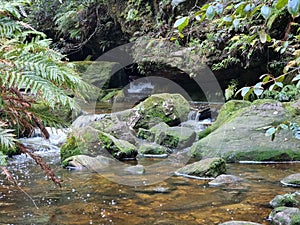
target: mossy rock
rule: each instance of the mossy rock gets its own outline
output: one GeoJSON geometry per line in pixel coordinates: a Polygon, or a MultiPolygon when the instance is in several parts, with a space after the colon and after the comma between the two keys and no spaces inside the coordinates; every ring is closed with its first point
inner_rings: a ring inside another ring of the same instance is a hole
{"type": "Polygon", "coordinates": [[[194,142],[196,138],[196,134],[195,131],[189,128],[185,127],[169,127],[166,123],[162,122],[154,126],[149,130],[141,128],[139,129],[138,133],[138,137],[144,139],[151,142],[153,141],[158,144],[161,145],[174,149],[182,149],[191,146],[193,142],[194,142]]]}
{"type": "Polygon", "coordinates": [[[270,202],[271,207],[275,208],[283,206],[290,207],[300,206],[299,205],[299,203],[300,197],[298,193],[289,193],[291,194],[278,195],[272,200],[270,202]]]}
{"type": "Polygon", "coordinates": [[[171,126],[177,125],[181,122],[186,120],[190,109],[189,103],[182,95],[178,94],[171,94],[165,93],[161,94],[156,94],[152,95],[148,98],[133,108],[129,115],[133,122],[133,116],[135,119],[131,126],[137,130],[140,128],[148,129],[158,123],[163,122],[171,126]]]}
{"type": "Polygon", "coordinates": [[[141,144],[138,150],[139,154],[144,154],[159,155],[166,154],[170,152],[171,151],[167,148],[163,146],[152,143],[145,143],[141,144]]]}
{"type": "Polygon", "coordinates": [[[269,219],[273,225],[300,225],[300,212],[299,208],[291,207],[286,207],[282,206],[284,207],[279,207],[275,208],[271,213],[270,212],[269,219]]]}
{"type": "Polygon", "coordinates": [[[226,173],[226,164],[224,160],[220,158],[207,158],[191,164],[187,165],[184,167],[177,170],[177,174],[182,175],[194,176],[201,177],[216,177],[222,174],[226,173]]]}
{"type": "Polygon", "coordinates": [[[292,174],[286,177],[281,180],[281,183],[287,186],[298,187],[300,187],[300,173],[295,173],[297,174],[292,174]]]}
{"type": "Polygon", "coordinates": [[[192,156],[197,158],[208,157],[223,157],[227,162],[250,161],[285,161],[300,160],[300,140],[294,138],[292,132],[284,130],[277,134],[274,141],[265,135],[266,129],[271,126],[276,125],[288,120],[291,121],[296,117],[295,111],[285,108],[288,106],[292,106],[292,104],[285,104],[272,100],[257,100],[251,104],[243,101],[231,101],[225,104],[216,122],[213,126],[214,131],[191,146],[191,152],[192,156]]]}
{"type": "Polygon", "coordinates": [[[128,142],[127,141],[118,139],[109,134],[103,132],[99,132],[99,138],[104,145],[104,146],[114,158],[118,159],[131,158],[135,158],[138,152],[137,151],[136,147],[128,142]]]}

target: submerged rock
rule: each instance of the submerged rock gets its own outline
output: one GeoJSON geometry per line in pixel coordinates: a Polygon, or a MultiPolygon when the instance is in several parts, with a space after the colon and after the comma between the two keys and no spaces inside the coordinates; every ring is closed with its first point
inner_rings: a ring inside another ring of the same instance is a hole
{"type": "Polygon", "coordinates": [[[124,171],[134,175],[140,175],[145,173],[145,169],[143,165],[136,165],[134,166],[130,166],[125,168],[124,171]]]}
{"type": "Polygon", "coordinates": [[[300,187],[300,173],[296,173],[298,174],[292,174],[286,177],[280,181],[283,184],[288,186],[299,187],[300,187]]]}
{"type": "Polygon", "coordinates": [[[269,219],[273,225],[295,225],[300,224],[300,212],[299,208],[291,207],[277,207],[279,208],[275,208],[271,213],[270,212],[269,219]]]}
{"type": "Polygon", "coordinates": [[[210,181],[209,184],[211,186],[219,186],[231,184],[235,184],[242,181],[242,179],[236,176],[232,175],[220,174],[222,175],[217,176],[214,180],[210,181]]]}
{"type": "Polygon", "coordinates": [[[241,101],[228,101],[222,108],[216,122],[210,127],[199,134],[199,138],[203,138],[191,146],[191,155],[198,158],[205,157],[223,157],[227,162],[248,161],[283,161],[300,160],[300,141],[294,137],[291,131],[282,130],[278,135],[277,133],[274,141],[265,135],[266,129],[273,125],[279,124],[285,121],[299,122],[300,119],[298,115],[299,109],[295,108],[298,104],[288,103],[283,103],[272,100],[258,100],[252,103],[241,101]]]}
{"type": "Polygon", "coordinates": [[[209,177],[209,178],[213,177],[217,177],[218,175],[226,173],[226,164],[224,160],[220,158],[208,158],[197,162],[187,165],[182,168],[178,169],[176,173],[178,175],[184,175],[200,177],[209,177]]]}
{"type": "Polygon", "coordinates": [[[77,156],[72,156],[64,160],[62,164],[63,164],[64,167],[67,167],[71,169],[80,170],[87,169],[91,171],[96,171],[105,168],[115,161],[111,158],[106,157],[102,156],[92,157],[85,155],[75,155],[77,156]]]}

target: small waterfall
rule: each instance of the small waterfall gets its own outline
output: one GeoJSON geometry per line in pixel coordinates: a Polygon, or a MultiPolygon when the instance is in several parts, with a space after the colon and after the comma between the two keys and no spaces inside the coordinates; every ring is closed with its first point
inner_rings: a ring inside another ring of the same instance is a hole
{"type": "Polygon", "coordinates": [[[188,120],[184,122],[181,123],[181,126],[186,127],[188,127],[194,130],[198,133],[199,132],[205,129],[212,124],[212,120],[210,117],[210,109],[208,108],[201,111],[196,109],[191,110],[188,115],[188,120]]]}
{"type": "Polygon", "coordinates": [[[138,83],[132,82],[129,84],[129,88],[127,90],[129,94],[137,94],[145,92],[149,93],[153,90],[154,86],[152,83],[148,82],[140,82],[138,83]]]}

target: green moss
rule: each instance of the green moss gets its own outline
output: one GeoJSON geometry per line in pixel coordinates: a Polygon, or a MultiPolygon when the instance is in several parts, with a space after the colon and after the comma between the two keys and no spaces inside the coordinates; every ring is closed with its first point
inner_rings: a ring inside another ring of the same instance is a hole
{"type": "Polygon", "coordinates": [[[247,101],[236,100],[232,100],[227,102],[222,106],[216,121],[211,126],[204,130],[200,132],[199,132],[198,136],[200,140],[201,139],[205,137],[212,132],[218,128],[223,124],[226,122],[231,121],[229,120],[234,119],[237,114],[240,113],[240,109],[248,107],[252,104],[251,103],[247,101]]]}
{"type": "Polygon", "coordinates": [[[291,225],[300,225],[300,215],[292,215],[291,218],[291,225]]]}
{"type": "Polygon", "coordinates": [[[75,137],[73,136],[69,137],[68,136],[66,143],[62,146],[60,151],[61,159],[62,162],[66,159],[70,157],[75,155],[79,155],[83,153],[83,152],[79,146],[79,145],[75,137]]]}
{"type": "Polygon", "coordinates": [[[256,149],[258,150],[253,149],[253,151],[237,152],[228,152],[222,156],[227,162],[250,161],[287,161],[300,160],[300,152],[288,150],[280,150],[260,149],[256,149]]]}
{"type": "Polygon", "coordinates": [[[154,141],[155,134],[149,130],[141,128],[139,128],[137,135],[138,138],[144,139],[151,142],[154,141]]]}
{"type": "Polygon", "coordinates": [[[137,154],[137,151],[135,146],[124,140],[121,140],[116,138],[109,134],[103,133],[105,132],[99,132],[99,139],[107,150],[113,157],[117,159],[130,158],[135,158],[137,154]]]}

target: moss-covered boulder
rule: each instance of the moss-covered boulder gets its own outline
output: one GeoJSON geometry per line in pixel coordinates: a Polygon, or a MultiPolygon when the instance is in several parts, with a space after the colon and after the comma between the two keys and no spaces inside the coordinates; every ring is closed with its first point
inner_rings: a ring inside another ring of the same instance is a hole
{"type": "Polygon", "coordinates": [[[181,122],[186,120],[190,109],[189,103],[183,96],[179,94],[174,94],[164,93],[162,94],[156,94],[152,95],[148,98],[127,112],[127,114],[125,113],[120,114],[120,118],[128,121],[133,129],[137,130],[140,128],[148,129],[153,126],[159,123],[159,122],[163,122],[171,126],[177,125],[181,122]]]}
{"type": "Polygon", "coordinates": [[[291,132],[284,130],[277,134],[274,141],[265,135],[266,130],[271,126],[275,126],[283,122],[288,120],[292,122],[299,122],[299,104],[293,103],[283,103],[272,100],[257,100],[251,104],[243,101],[231,101],[226,103],[222,108],[219,117],[213,126],[200,134],[200,140],[191,147],[192,156],[199,158],[204,157],[221,157],[225,159],[229,162],[244,161],[281,161],[300,160],[300,140],[295,138],[291,132]]]}
{"type": "Polygon", "coordinates": [[[216,177],[222,174],[226,173],[226,164],[224,160],[220,158],[207,158],[191,164],[189,164],[177,170],[176,174],[186,176],[207,177],[211,178],[212,177],[216,177]]]}
{"type": "Polygon", "coordinates": [[[118,139],[111,135],[100,131],[99,134],[99,139],[103,144],[104,146],[114,158],[118,159],[131,158],[135,158],[138,152],[137,151],[136,147],[130,143],[124,140],[118,139]]]}
{"type": "MultiPolygon", "coordinates": [[[[106,115],[87,115],[77,118],[72,125],[73,130],[68,136],[67,142],[61,147],[61,157],[62,161],[71,156],[76,155],[86,155],[91,156],[104,155],[108,152],[118,159],[129,158],[134,158],[137,154],[137,146],[139,145],[137,140],[135,131],[139,128],[148,128],[162,121],[171,125],[180,123],[181,121],[186,119],[189,111],[189,103],[180,94],[157,94],[151,96],[147,99],[136,106],[134,108],[106,115]]],[[[179,143],[187,143],[182,134],[182,137],[177,138],[179,143]]]]}
{"type": "Polygon", "coordinates": [[[300,212],[299,208],[291,207],[277,207],[270,213],[269,218],[271,224],[276,225],[296,225],[300,224],[300,212]]]}
{"type": "Polygon", "coordinates": [[[153,141],[158,144],[161,145],[171,148],[175,149],[182,149],[191,146],[193,142],[194,142],[196,138],[196,134],[195,131],[189,128],[185,127],[170,127],[165,123],[162,122],[154,126],[149,130],[144,129],[140,128],[138,132],[138,137],[139,137],[146,140],[151,142],[153,141]]]}
{"type": "Polygon", "coordinates": [[[61,162],[68,158],[75,155],[86,155],[94,157],[101,155],[105,155],[110,154],[117,159],[130,158],[135,158],[137,154],[137,150],[135,146],[124,140],[118,139],[111,135],[95,129],[94,127],[87,126],[73,132],[67,139],[66,143],[61,147],[61,162]]]}
{"type": "Polygon", "coordinates": [[[144,155],[162,155],[167,154],[171,152],[170,149],[167,148],[163,146],[153,143],[145,143],[141,144],[138,150],[138,153],[144,155]]]}

